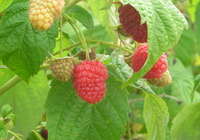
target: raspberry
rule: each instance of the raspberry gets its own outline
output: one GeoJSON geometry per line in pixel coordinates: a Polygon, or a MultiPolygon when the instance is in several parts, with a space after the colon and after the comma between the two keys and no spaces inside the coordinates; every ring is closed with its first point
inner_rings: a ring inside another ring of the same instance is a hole
{"type": "Polygon", "coordinates": [[[168,70],[167,71],[163,73],[163,74],[160,78],[152,79],[148,79],[148,81],[151,85],[161,87],[165,87],[171,84],[172,80],[171,76],[168,70]]]}
{"type": "Polygon", "coordinates": [[[141,43],[147,42],[147,26],[146,22],[142,24],[140,24],[141,22],[141,18],[139,12],[133,7],[129,4],[125,5],[121,5],[118,10],[120,22],[122,25],[122,26],[127,33],[132,36],[133,39],[138,42],[141,43]]]}
{"type": "MultiPolygon", "coordinates": [[[[134,72],[138,72],[143,66],[146,61],[146,60],[148,56],[148,44],[146,43],[144,44],[143,44],[139,46],[138,47],[135,51],[132,57],[132,69],[133,67],[134,72]]],[[[160,78],[164,72],[168,69],[168,65],[166,55],[163,53],[161,57],[159,59],[153,66],[146,74],[146,75],[142,77],[148,79],[160,78]]]]}
{"type": "Polygon", "coordinates": [[[38,31],[46,30],[52,25],[54,21],[61,13],[64,6],[64,0],[28,0],[30,1],[29,6],[30,4],[29,15],[30,22],[35,29],[40,30],[38,31]]]}
{"type": "Polygon", "coordinates": [[[70,58],[64,58],[62,59],[56,59],[51,61],[50,66],[51,71],[52,69],[53,77],[54,77],[59,80],[62,81],[68,81],[71,76],[72,76],[74,67],[74,63],[72,59],[70,58]]]}
{"type": "Polygon", "coordinates": [[[40,134],[44,139],[48,139],[48,130],[44,127],[42,127],[42,129],[40,133],[40,134]]]}
{"type": "Polygon", "coordinates": [[[94,61],[90,61],[85,60],[84,62],[83,60],[80,64],[76,65],[74,69],[73,80],[74,87],[80,97],[87,102],[91,104],[94,104],[100,102],[104,96],[104,94],[106,90],[106,85],[105,81],[107,78],[108,77],[107,70],[103,63],[102,62],[94,61]]]}

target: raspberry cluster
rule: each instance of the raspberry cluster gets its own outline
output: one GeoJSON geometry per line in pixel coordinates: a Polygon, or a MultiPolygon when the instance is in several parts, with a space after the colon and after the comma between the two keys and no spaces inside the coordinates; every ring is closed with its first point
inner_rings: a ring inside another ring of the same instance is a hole
{"type": "MultiPolygon", "coordinates": [[[[146,60],[148,56],[148,45],[149,44],[145,43],[141,45],[136,48],[132,57],[132,67],[134,71],[134,72],[138,72],[143,66],[146,61],[146,60]]],[[[148,79],[160,78],[164,72],[168,69],[168,64],[166,55],[163,53],[161,57],[159,59],[153,66],[153,67],[146,73],[147,74],[142,77],[148,79]]]]}
{"type": "Polygon", "coordinates": [[[74,69],[73,80],[74,87],[80,97],[87,102],[91,104],[94,104],[100,102],[104,96],[104,94],[106,90],[106,85],[105,81],[108,77],[107,70],[103,63],[102,62],[94,61],[90,61],[84,60],[86,61],[82,61],[80,64],[76,65],[74,69]]]}
{"type": "Polygon", "coordinates": [[[46,30],[52,25],[54,21],[61,13],[64,6],[64,0],[29,0],[29,4],[30,8],[29,11],[29,16],[30,22],[34,28],[40,31],[45,30],[46,30]]]}

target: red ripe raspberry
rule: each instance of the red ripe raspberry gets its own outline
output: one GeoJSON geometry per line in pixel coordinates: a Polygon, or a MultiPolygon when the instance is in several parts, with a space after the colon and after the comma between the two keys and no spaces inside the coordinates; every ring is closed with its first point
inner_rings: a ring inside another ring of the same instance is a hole
{"type": "Polygon", "coordinates": [[[138,42],[141,43],[147,42],[147,26],[146,22],[143,24],[141,24],[141,18],[139,13],[135,8],[128,4],[126,5],[121,5],[118,10],[119,14],[120,24],[121,22],[122,26],[127,33],[132,36],[133,39],[138,42]]]}
{"type": "Polygon", "coordinates": [[[104,94],[106,90],[106,85],[105,81],[107,78],[108,77],[107,70],[103,63],[102,62],[94,61],[85,61],[87,60],[83,61],[80,64],[76,65],[74,69],[73,80],[74,87],[80,97],[87,102],[91,104],[94,104],[101,101],[104,96],[104,94]]]}
{"type": "MultiPolygon", "coordinates": [[[[132,65],[134,72],[138,72],[143,66],[146,61],[146,60],[148,56],[148,44],[147,43],[140,45],[134,52],[134,53],[132,57],[132,65]]],[[[143,78],[150,79],[160,78],[164,72],[168,69],[168,65],[166,55],[163,53],[161,57],[159,59],[153,66],[150,70],[150,71],[147,72],[145,76],[143,76],[143,78]]]]}

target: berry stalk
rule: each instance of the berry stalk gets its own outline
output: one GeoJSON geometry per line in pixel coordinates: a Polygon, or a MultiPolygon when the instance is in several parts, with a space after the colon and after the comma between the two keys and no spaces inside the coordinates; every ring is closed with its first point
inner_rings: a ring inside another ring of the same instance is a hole
{"type": "Polygon", "coordinates": [[[19,76],[15,75],[17,76],[15,76],[2,86],[0,88],[0,96],[4,94],[6,92],[17,84],[22,80],[19,76]]]}
{"type": "Polygon", "coordinates": [[[81,1],[82,0],[70,0],[70,2],[65,2],[67,3],[65,9],[66,12],[68,10],[77,3],[81,1]]]}
{"type": "Polygon", "coordinates": [[[66,19],[67,21],[68,19],[68,21],[76,33],[83,47],[83,48],[86,52],[86,59],[89,60],[90,60],[89,57],[89,55],[87,43],[84,35],[82,31],[76,23],[75,21],[74,23],[74,21],[71,17],[64,13],[65,14],[63,14],[66,19]]]}

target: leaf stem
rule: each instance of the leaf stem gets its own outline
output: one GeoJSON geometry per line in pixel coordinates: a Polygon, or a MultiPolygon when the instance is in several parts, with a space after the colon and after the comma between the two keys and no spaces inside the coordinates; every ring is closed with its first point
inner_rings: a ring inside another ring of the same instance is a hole
{"type": "Polygon", "coordinates": [[[63,12],[64,17],[68,20],[69,23],[72,27],[76,33],[82,45],[84,50],[86,51],[86,57],[89,61],[89,55],[88,48],[87,44],[86,39],[82,31],[76,23],[71,17],[64,13],[63,12]]]}
{"type": "Polygon", "coordinates": [[[77,3],[81,1],[82,0],[70,0],[70,2],[66,4],[65,11],[69,10],[69,9],[77,3]]]}
{"type": "Polygon", "coordinates": [[[2,86],[0,88],[0,96],[4,94],[6,92],[11,88],[15,86],[17,84],[22,80],[19,76],[15,75],[17,76],[15,76],[2,86]]]}
{"type": "MultiPolygon", "coordinates": [[[[178,104],[182,104],[183,101],[178,99],[179,98],[177,98],[173,96],[168,95],[164,93],[158,96],[162,98],[164,97],[169,98],[176,101],[178,104]]],[[[142,101],[145,99],[143,98],[137,98],[139,99],[134,99],[129,101],[129,103],[130,103],[138,101],[142,101]]]]}
{"type": "Polygon", "coordinates": [[[87,40],[87,43],[98,43],[104,45],[112,46],[120,49],[132,54],[133,52],[133,51],[128,49],[124,47],[119,46],[115,44],[109,42],[96,40],[87,40]]]}
{"type": "Polygon", "coordinates": [[[18,136],[19,135],[9,130],[7,131],[14,136],[16,136],[14,137],[18,139],[16,140],[23,140],[18,136]]]}
{"type": "MultiPolygon", "coordinates": [[[[115,44],[113,44],[109,42],[96,40],[86,40],[86,43],[89,44],[89,43],[96,44],[98,43],[99,44],[111,46],[121,49],[127,52],[132,54],[133,52],[133,51],[123,47],[119,46],[115,44]]],[[[68,47],[63,49],[62,51],[65,51],[77,46],[81,45],[81,42],[79,42],[77,43],[72,45],[68,47]]],[[[60,53],[60,51],[58,51],[53,54],[54,55],[56,55],[60,53]]]]}
{"type": "Polygon", "coordinates": [[[62,25],[62,15],[61,13],[60,24],[60,56],[62,59],[62,30],[63,32],[62,25]]]}

